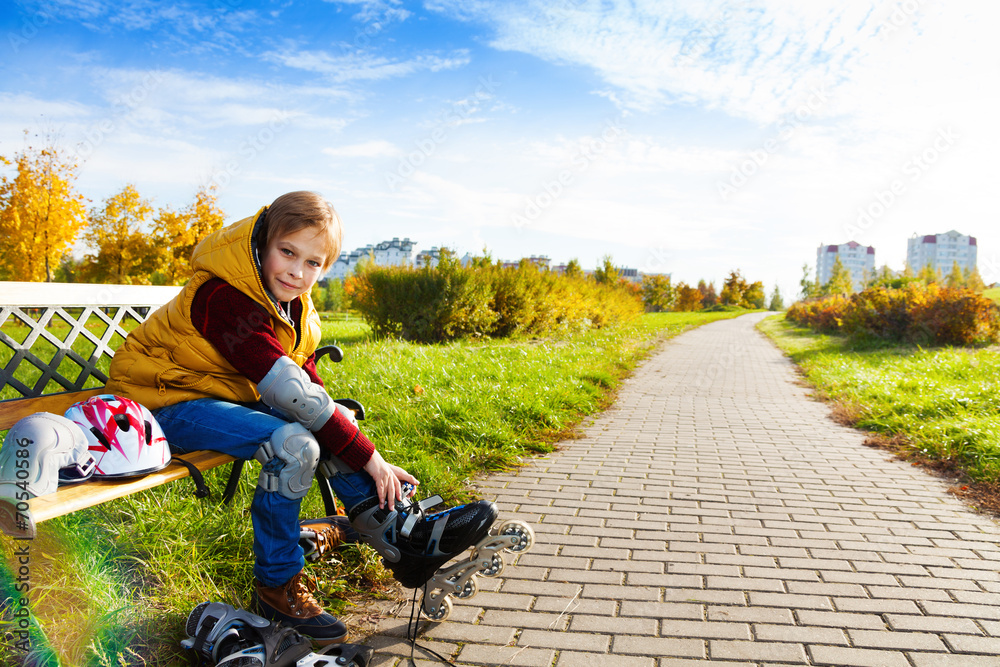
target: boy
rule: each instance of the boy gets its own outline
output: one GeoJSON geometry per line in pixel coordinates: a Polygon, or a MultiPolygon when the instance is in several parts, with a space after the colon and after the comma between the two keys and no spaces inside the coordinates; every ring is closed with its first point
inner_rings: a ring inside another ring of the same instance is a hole
{"type": "Polygon", "coordinates": [[[283,195],[254,215],[204,238],[191,255],[195,273],[179,294],[132,332],[112,360],[107,392],[135,399],[153,411],[169,442],[189,450],[208,449],[263,463],[251,508],[254,537],[254,601],[261,616],[286,623],[321,645],[345,640],[347,626],[323,610],[311,593],[311,582],[303,577],[304,552],[299,538],[303,527],[315,534],[313,545],[320,554],[350,537],[372,543],[404,586],[418,587],[441,565],[487,533],[498,512],[491,502],[480,501],[407,523],[401,483],[419,484],[408,472],[385,461],[355,423],[352,415],[329,398],[316,371],[314,354],[320,340],[320,320],[309,297],[310,289],[340,254],[342,223],[330,204],[316,193],[299,191],[283,195]],[[329,479],[336,494],[350,513],[352,529],[334,517],[299,523],[299,510],[322,456],[331,459],[338,473],[329,479]]]}

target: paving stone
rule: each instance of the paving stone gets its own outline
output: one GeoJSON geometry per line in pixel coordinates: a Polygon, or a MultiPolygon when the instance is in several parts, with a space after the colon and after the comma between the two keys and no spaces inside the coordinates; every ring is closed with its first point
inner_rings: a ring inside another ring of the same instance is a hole
{"type": "Polygon", "coordinates": [[[952,634],[944,634],[945,640],[952,650],[963,653],[986,654],[996,656],[1000,656],[1000,638],[952,634]]]}
{"type": "Polygon", "coordinates": [[[667,619],[660,622],[660,635],[667,637],[689,637],[705,639],[751,639],[749,624],[734,622],[694,621],[667,619]]]}
{"type": "Polygon", "coordinates": [[[974,621],[966,618],[914,615],[884,614],[886,621],[891,629],[901,631],[917,631],[937,633],[954,633],[982,635],[983,633],[974,621]]]}
{"type": "Polygon", "coordinates": [[[599,653],[585,653],[573,651],[561,651],[555,667],[593,667],[603,665],[612,665],[624,667],[655,667],[656,663],[655,658],[645,657],[616,655],[613,659],[613,664],[607,654],[599,653]]]}
{"type": "MultiPolygon", "coordinates": [[[[657,657],[703,657],[705,653],[704,642],[699,639],[685,639],[654,637],[640,637],[624,635],[615,637],[612,647],[613,654],[632,654],[647,655],[657,657]]],[[[609,659],[609,664],[616,664],[617,656],[609,659]]]]}
{"type": "Polygon", "coordinates": [[[707,612],[708,621],[724,621],[754,623],[762,622],[776,624],[794,624],[795,620],[793,616],[792,610],[768,607],[709,606],[707,612]]]}
{"type": "Polygon", "coordinates": [[[513,641],[516,629],[509,627],[500,627],[485,625],[475,625],[464,623],[440,623],[426,632],[425,636],[436,640],[462,642],[470,642],[505,645],[513,641]]]}
{"type": "Polygon", "coordinates": [[[945,651],[948,649],[937,635],[923,632],[873,631],[857,629],[848,629],[848,633],[854,646],[864,648],[874,648],[910,650],[945,651]]]}
{"type": "Polygon", "coordinates": [[[606,634],[598,634],[571,632],[562,632],[542,630],[526,629],[521,634],[516,643],[520,646],[526,646],[541,648],[580,650],[596,652],[607,652],[611,642],[611,636],[606,634]]]}
{"type": "Polygon", "coordinates": [[[487,646],[479,644],[468,644],[462,648],[457,659],[459,663],[490,665],[507,665],[529,667],[549,667],[555,658],[555,651],[550,649],[536,649],[528,647],[513,647],[487,646]]]}
{"type": "MultiPolygon", "coordinates": [[[[567,614],[547,613],[536,610],[529,612],[491,609],[486,611],[480,622],[480,626],[499,626],[509,628],[526,628],[564,630],[569,620],[567,614]]],[[[449,621],[453,619],[449,616],[449,621]]]]}
{"type": "Polygon", "coordinates": [[[804,648],[801,644],[795,644],[772,642],[711,640],[709,644],[709,649],[712,659],[729,659],[763,661],[779,662],[791,664],[808,664],[804,648]]]}
{"type": "Polygon", "coordinates": [[[606,617],[614,615],[619,603],[614,600],[587,600],[578,598],[539,597],[532,608],[532,612],[554,612],[558,614],[592,614],[606,617]]]}
{"type": "Polygon", "coordinates": [[[871,614],[809,610],[796,610],[796,615],[803,626],[814,626],[844,628],[858,628],[876,630],[885,629],[885,623],[879,615],[871,614]]]}
{"type": "Polygon", "coordinates": [[[569,632],[610,633],[614,635],[656,635],[658,630],[658,623],[656,619],[633,617],[604,617],[581,614],[574,614],[569,626],[569,632]]]}
{"type": "Polygon", "coordinates": [[[818,627],[772,624],[755,624],[754,629],[755,639],[760,641],[793,642],[803,644],[818,643],[834,645],[838,644],[847,645],[849,640],[841,628],[827,627],[818,627]]]}
{"type": "Polygon", "coordinates": [[[808,648],[814,665],[834,665],[838,667],[911,667],[904,653],[900,652],[818,645],[813,645],[808,648]]]}

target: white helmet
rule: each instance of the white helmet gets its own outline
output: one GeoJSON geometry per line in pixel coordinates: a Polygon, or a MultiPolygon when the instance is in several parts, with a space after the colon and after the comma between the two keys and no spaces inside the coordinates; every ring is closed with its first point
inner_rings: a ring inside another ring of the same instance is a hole
{"type": "Polygon", "coordinates": [[[118,477],[140,475],[163,469],[170,461],[169,447],[161,428],[149,410],[133,400],[112,395],[96,395],[85,401],[74,404],[66,411],[65,416],[82,427],[89,442],[89,448],[96,461],[95,476],[118,477]]]}
{"type": "Polygon", "coordinates": [[[59,484],[80,482],[90,478],[95,473],[95,461],[88,449],[88,442],[81,428],[76,424],[63,416],[45,412],[39,412],[23,418],[14,424],[8,432],[0,449],[0,496],[23,499],[21,494],[26,491],[32,498],[55,492],[59,484]]]}

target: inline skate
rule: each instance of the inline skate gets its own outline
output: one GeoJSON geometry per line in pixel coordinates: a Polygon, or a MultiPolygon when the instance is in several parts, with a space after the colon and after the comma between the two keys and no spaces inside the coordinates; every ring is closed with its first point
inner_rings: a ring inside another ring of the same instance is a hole
{"type": "Polygon", "coordinates": [[[421,611],[429,620],[444,621],[452,611],[450,597],[469,598],[478,592],[477,575],[492,577],[500,575],[505,565],[501,552],[521,553],[530,549],[534,541],[534,534],[529,525],[517,520],[505,521],[494,527],[499,512],[493,502],[481,500],[432,513],[428,511],[444,502],[439,495],[420,501],[411,500],[413,487],[407,484],[404,488],[405,501],[396,501],[394,509],[380,508],[376,497],[370,498],[351,509],[348,515],[361,540],[374,548],[382,557],[385,564],[404,587],[425,589],[421,611]],[[467,553],[467,557],[450,565],[445,564],[467,553]]]}

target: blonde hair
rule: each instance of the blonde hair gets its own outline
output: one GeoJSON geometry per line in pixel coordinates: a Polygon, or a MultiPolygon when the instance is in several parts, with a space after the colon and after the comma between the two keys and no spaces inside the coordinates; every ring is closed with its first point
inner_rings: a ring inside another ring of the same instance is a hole
{"type": "Polygon", "coordinates": [[[295,191],[280,196],[273,201],[266,211],[266,235],[265,244],[269,247],[274,239],[296,232],[304,228],[316,228],[323,237],[326,256],[323,267],[324,273],[339,258],[342,242],[343,228],[341,219],[331,204],[317,193],[308,191],[295,191]]]}

